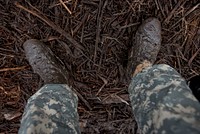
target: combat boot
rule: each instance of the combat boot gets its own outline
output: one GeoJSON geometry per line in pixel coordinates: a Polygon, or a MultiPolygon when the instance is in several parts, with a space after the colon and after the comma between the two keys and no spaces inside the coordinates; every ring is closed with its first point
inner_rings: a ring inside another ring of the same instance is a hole
{"type": "Polygon", "coordinates": [[[131,52],[129,55],[127,71],[128,77],[131,78],[141,71],[145,68],[151,66],[156,61],[157,55],[160,49],[161,43],[161,25],[158,19],[154,18],[148,18],[148,19],[144,21],[140,27],[138,29],[135,36],[135,44],[133,44],[131,51],[131,52]]]}
{"type": "Polygon", "coordinates": [[[29,39],[31,40],[27,40],[23,45],[25,52],[26,57],[34,72],[38,74],[41,77],[45,84],[67,84],[68,82],[67,76],[67,72],[63,64],[61,64],[61,62],[46,45],[39,41],[35,39],[29,39]]]}

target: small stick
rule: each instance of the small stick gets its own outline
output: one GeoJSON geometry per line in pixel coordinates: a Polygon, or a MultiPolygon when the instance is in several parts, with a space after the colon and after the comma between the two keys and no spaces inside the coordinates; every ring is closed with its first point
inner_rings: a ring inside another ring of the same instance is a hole
{"type": "Polygon", "coordinates": [[[169,22],[171,18],[174,14],[174,13],[178,8],[179,6],[180,8],[181,2],[183,6],[184,5],[186,1],[183,2],[183,4],[181,0],[179,1],[178,2],[173,9],[169,14],[165,20],[164,19],[164,23],[169,23],[169,22]]]}
{"type": "Polygon", "coordinates": [[[108,82],[109,81],[104,78],[100,76],[99,75],[100,80],[101,78],[104,83],[98,91],[96,95],[97,96],[108,83],[108,82]]]}
{"type": "Polygon", "coordinates": [[[73,14],[72,13],[62,0],[59,0],[60,2],[69,13],[69,14],[73,14]]]}
{"type": "Polygon", "coordinates": [[[132,5],[128,0],[126,0],[126,1],[132,10],[135,11],[135,10],[132,5]]]}
{"type": "Polygon", "coordinates": [[[71,42],[75,47],[76,48],[80,50],[84,50],[84,47],[80,45],[77,41],[72,38],[70,34],[69,34],[64,30],[60,27],[55,24],[44,15],[41,13],[40,14],[35,11],[30,10],[25,7],[21,5],[17,2],[15,2],[15,4],[17,7],[22,9],[31,14],[32,14],[32,15],[37,17],[43,21],[51,27],[53,28],[51,29],[53,29],[59,33],[71,42]]]}
{"type": "Polygon", "coordinates": [[[157,1],[158,6],[161,11],[161,12],[165,19],[166,16],[161,5],[160,0],[157,1]]]}
{"type": "Polygon", "coordinates": [[[9,68],[4,68],[0,69],[0,72],[13,71],[19,70],[23,70],[26,66],[22,66],[22,67],[9,68]]]}
{"type": "Polygon", "coordinates": [[[126,28],[138,25],[139,24],[141,23],[138,22],[130,24],[120,27],[120,30],[126,28]]]}
{"type": "MultiPolygon", "coordinates": [[[[53,7],[61,5],[61,3],[55,3],[57,4],[50,5],[49,8],[53,8],[53,7]]],[[[64,3],[68,3],[72,0],[67,0],[69,1],[65,1],[64,3]]]]}
{"type": "Polygon", "coordinates": [[[76,30],[73,30],[73,35],[75,35],[81,27],[83,25],[84,25],[85,22],[88,18],[89,12],[86,12],[85,15],[78,26],[74,29],[76,30]]]}
{"type": "Polygon", "coordinates": [[[200,4],[199,2],[197,5],[196,5],[188,11],[186,12],[184,16],[180,19],[173,25],[169,28],[171,29],[178,24],[181,20],[187,16],[195,10],[197,9],[200,4]]]}
{"type": "Polygon", "coordinates": [[[157,0],[154,0],[154,1],[156,5],[158,11],[160,9],[158,4],[157,0]]]}
{"type": "Polygon", "coordinates": [[[88,108],[91,112],[92,108],[88,102],[89,101],[85,100],[83,96],[77,91],[73,88],[72,89],[79,98],[80,100],[84,102],[84,103],[88,108]]]}
{"type": "Polygon", "coordinates": [[[98,44],[100,40],[100,30],[101,26],[102,14],[104,14],[100,12],[102,11],[101,8],[102,4],[102,0],[100,0],[99,3],[98,11],[97,16],[97,22],[96,37],[95,45],[94,56],[94,60],[93,60],[95,64],[96,60],[97,50],[98,44]]]}
{"type": "Polygon", "coordinates": [[[75,11],[77,6],[78,0],[75,0],[74,7],[73,11],[74,10],[75,11]]]}
{"type": "Polygon", "coordinates": [[[100,0],[98,12],[97,17],[97,23],[96,38],[95,44],[94,59],[94,64],[96,62],[97,52],[98,44],[100,41],[100,37],[101,27],[101,23],[103,16],[104,10],[108,2],[107,0],[105,2],[101,10],[102,2],[102,0],[100,0]]]}
{"type": "Polygon", "coordinates": [[[189,66],[191,66],[192,62],[197,55],[200,51],[200,48],[199,48],[190,59],[188,63],[189,66]]]}

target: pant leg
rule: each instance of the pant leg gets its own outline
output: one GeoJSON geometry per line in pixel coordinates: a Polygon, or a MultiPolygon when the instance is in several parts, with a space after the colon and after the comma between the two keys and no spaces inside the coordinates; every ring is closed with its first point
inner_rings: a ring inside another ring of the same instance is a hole
{"type": "Polygon", "coordinates": [[[162,64],[160,65],[156,65],[152,67],[147,68],[133,78],[129,87],[129,91],[131,103],[133,111],[135,117],[139,127],[143,133],[148,133],[171,134],[175,133],[178,134],[182,134],[186,133],[195,134],[200,133],[200,104],[193,95],[191,91],[187,85],[184,79],[174,69],[167,65],[162,64]]]}
{"type": "Polygon", "coordinates": [[[23,115],[19,132],[19,134],[51,134],[49,133],[62,134],[64,133],[69,134],[80,134],[79,125],[78,121],[79,122],[77,110],[77,104],[78,98],[68,86],[64,84],[49,84],[45,85],[36,93],[29,99],[27,104],[23,115]]]}

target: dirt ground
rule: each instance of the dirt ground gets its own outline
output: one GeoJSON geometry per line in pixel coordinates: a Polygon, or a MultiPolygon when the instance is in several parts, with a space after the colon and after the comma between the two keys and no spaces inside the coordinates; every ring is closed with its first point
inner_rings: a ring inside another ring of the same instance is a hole
{"type": "Polygon", "coordinates": [[[192,77],[200,74],[200,4],[199,0],[53,0],[18,0],[18,2],[11,0],[0,0],[0,97],[0,133],[17,133],[20,125],[20,120],[28,98],[32,95],[43,85],[43,81],[32,70],[25,57],[22,45],[28,39],[35,38],[42,41],[53,50],[54,54],[60,58],[68,70],[70,79],[69,85],[73,86],[79,93],[79,103],[78,110],[80,117],[81,133],[117,133],[122,134],[137,133],[137,125],[132,114],[127,90],[128,84],[124,78],[126,71],[128,53],[132,45],[134,45],[134,35],[139,25],[148,17],[156,17],[161,21],[162,27],[162,47],[157,59],[156,64],[160,64],[164,63],[172,66],[187,80],[192,77]]]}

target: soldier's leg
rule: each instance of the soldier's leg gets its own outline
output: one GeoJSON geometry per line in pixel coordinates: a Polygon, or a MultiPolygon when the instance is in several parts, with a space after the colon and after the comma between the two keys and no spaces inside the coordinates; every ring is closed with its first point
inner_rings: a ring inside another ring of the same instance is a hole
{"type": "Polygon", "coordinates": [[[29,99],[24,112],[19,132],[21,134],[46,134],[55,133],[62,134],[60,133],[72,134],[76,134],[80,133],[79,126],[79,122],[77,110],[77,103],[78,99],[75,93],[65,84],[48,84],[46,85],[45,85],[36,93],[29,99]]]}
{"type": "Polygon", "coordinates": [[[70,88],[66,85],[68,82],[68,72],[64,65],[54,54],[46,45],[39,41],[34,39],[30,39],[23,44],[24,48],[26,57],[34,72],[38,74],[45,83],[43,87],[35,94],[29,99],[23,115],[20,128],[19,133],[26,134],[40,134],[59,133],[73,134],[80,133],[78,121],[77,106],[77,97],[70,88]]]}
{"type": "Polygon", "coordinates": [[[139,127],[143,133],[164,133],[162,134],[171,133],[200,133],[200,105],[196,98],[193,95],[191,91],[187,85],[184,79],[174,69],[167,65],[162,64],[160,65],[155,65],[152,67],[148,67],[137,74],[133,77],[131,83],[129,87],[130,98],[132,106],[133,112],[139,127]]]}

